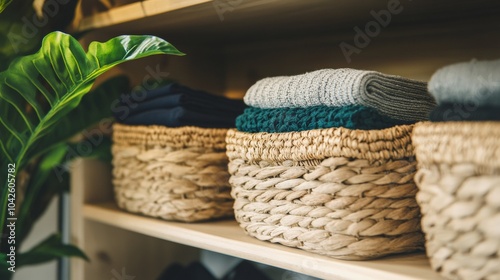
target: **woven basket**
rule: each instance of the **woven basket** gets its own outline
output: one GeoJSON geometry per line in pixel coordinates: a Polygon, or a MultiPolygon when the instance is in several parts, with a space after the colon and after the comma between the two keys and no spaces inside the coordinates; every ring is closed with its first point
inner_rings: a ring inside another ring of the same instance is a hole
{"type": "Polygon", "coordinates": [[[426,237],[426,248],[433,268],[449,279],[500,279],[500,133],[500,122],[444,122],[442,123],[423,123],[416,126],[413,137],[418,161],[418,170],[415,180],[420,189],[416,197],[423,214],[422,227],[426,237]]]}
{"type": "Polygon", "coordinates": [[[159,126],[130,126],[114,124],[113,129],[113,181],[116,199],[120,207],[126,210],[168,220],[174,220],[190,222],[212,219],[233,215],[232,205],[233,201],[230,195],[229,175],[227,169],[228,160],[225,151],[225,137],[228,129],[212,129],[193,127],[170,128],[159,126]]]}
{"type": "Polygon", "coordinates": [[[343,128],[322,129],[287,133],[247,133],[229,130],[227,138],[227,153],[230,160],[229,166],[236,219],[248,234],[256,238],[342,259],[357,260],[374,258],[390,254],[423,249],[424,238],[420,230],[420,212],[414,197],[417,189],[413,181],[416,166],[410,134],[413,126],[400,126],[382,130],[351,130],[343,128]]]}

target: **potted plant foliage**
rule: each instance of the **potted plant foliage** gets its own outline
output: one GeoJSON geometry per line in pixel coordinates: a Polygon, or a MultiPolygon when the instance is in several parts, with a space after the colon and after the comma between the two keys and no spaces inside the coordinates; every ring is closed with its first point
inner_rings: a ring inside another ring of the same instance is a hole
{"type": "MultiPolygon", "coordinates": [[[[19,248],[35,222],[45,210],[52,197],[60,192],[67,184],[55,175],[54,168],[61,165],[68,159],[69,139],[100,120],[111,115],[110,105],[112,100],[117,97],[127,83],[120,77],[109,80],[94,90],[93,94],[88,94],[98,76],[120,63],[158,54],[183,55],[174,46],[160,38],[153,36],[120,36],[103,43],[91,42],[86,53],[75,37],[57,31],[46,34],[41,41],[32,43],[39,50],[34,53],[20,56],[14,54],[29,52],[29,47],[18,53],[9,50],[9,46],[0,46],[0,63],[10,62],[8,67],[1,67],[0,79],[0,227],[2,234],[0,241],[0,279],[9,279],[20,266],[45,262],[65,256],[74,256],[86,258],[85,254],[76,247],[69,244],[64,244],[57,233],[47,237],[44,241],[24,252],[20,252],[19,248]]],[[[10,29],[0,20],[2,36],[6,38],[16,23],[12,23],[10,29]]],[[[3,7],[11,1],[0,0],[0,11],[6,12],[3,7]]]]}

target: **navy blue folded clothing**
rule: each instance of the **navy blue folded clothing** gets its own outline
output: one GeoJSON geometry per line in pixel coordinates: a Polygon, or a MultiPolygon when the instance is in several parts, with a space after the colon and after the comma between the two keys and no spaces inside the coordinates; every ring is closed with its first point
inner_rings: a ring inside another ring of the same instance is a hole
{"type": "Polygon", "coordinates": [[[225,111],[234,112],[237,114],[241,114],[246,106],[245,105],[242,100],[235,100],[226,98],[221,96],[217,96],[203,91],[190,89],[191,88],[174,83],[149,91],[145,93],[145,97],[141,96],[141,100],[136,100],[135,103],[132,95],[128,96],[131,98],[123,98],[126,100],[132,100],[129,104],[122,102],[122,104],[130,109],[130,113],[133,114],[155,109],[170,108],[180,106],[194,110],[209,112],[214,111],[225,111]]]}
{"type": "Polygon", "coordinates": [[[173,83],[166,86],[137,95],[131,94],[122,97],[120,110],[115,110],[114,115],[118,122],[131,125],[163,125],[171,127],[188,126],[213,127],[223,127],[225,128],[234,127],[235,120],[238,115],[242,114],[246,106],[242,100],[234,100],[223,97],[210,94],[206,92],[191,89],[181,85],[173,83]]]}
{"type": "Polygon", "coordinates": [[[161,125],[170,127],[191,126],[195,126],[209,128],[230,128],[235,126],[235,118],[232,114],[227,116],[224,112],[211,113],[209,114],[190,110],[180,106],[174,108],[150,110],[132,115],[131,115],[123,120],[118,119],[118,122],[129,125],[161,125]]]}
{"type": "MultiPolygon", "coordinates": [[[[190,110],[202,112],[209,114],[213,113],[224,112],[235,117],[239,115],[243,112],[243,109],[238,109],[237,106],[231,106],[225,105],[223,101],[219,100],[219,97],[213,98],[200,98],[184,93],[175,93],[177,94],[168,95],[147,100],[139,103],[135,106],[129,106],[128,108],[131,115],[152,110],[173,108],[180,106],[190,110]]],[[[244,104],[241,100],[240,104],[244,104]]]]}
{"type": "Polygon", "coordinates": [[[452,103],[445,103],[441,104],[433,110],[430,114],[430,120],[434,122],[453,121],[500,121],[500,107],[496,106],[488,106],[482,105],[480,106],[476,103],[470,102],[470,104],[452,103]]]}

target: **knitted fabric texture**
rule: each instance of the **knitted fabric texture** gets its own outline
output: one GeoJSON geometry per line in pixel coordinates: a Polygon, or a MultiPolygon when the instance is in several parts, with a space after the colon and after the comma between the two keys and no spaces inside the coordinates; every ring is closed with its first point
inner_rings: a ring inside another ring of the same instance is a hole
{"type": "Polygon", "coordinates": [[[445,103],[440,105],[433,110],[430,115],[430,120],[434,122],[453,121],[500,121],[500,107],[494,106],[478,106],[474,104],[445,103]]]}
{"type": "Polygon", "coordinates": [[[250,106],[262,108],[307,107],[323,105],[337,107],[352,105],[363,105],[377,109],[380,113],[399,120],[410,121],[426,120],[435,103],[434,98],[427,93],[426,83],[412,80],[397,76],[387,75],[372,71],[365,71],[346,68],[342,69],[324,69],[300,75],[275,77],[262,79],[253,85],[247,92],[244,98],[245,103],[250,106]]]}
{"type": "Polygon", "coordinates": [[[500,106],[500,60],[488,61],[479,61],[473,60],[473,61],[454,64],[441,68],[432,76],[428,86],[430,92],[435,98],[439,104],[444,103],[459,103],[463,104],[472,103],[478,106],[485,105],[496,106],[500,106]]]}
{"type": "Polygon", "coordinates": [[[241,131],[246,132],[270,132],[268,133],[300,131],[325,128],[338,127],[343,127],[351,129],[382,129],[394,126],[409,123],[402,121],[393,119],[389,117],[379,114],[375,109],[363,106],[355,105],[340,107],[317,106],[305,108],[286,108],[264,109],[252,107],[245,109],[244,113],[236,119],[236,128],[241,131]]]}

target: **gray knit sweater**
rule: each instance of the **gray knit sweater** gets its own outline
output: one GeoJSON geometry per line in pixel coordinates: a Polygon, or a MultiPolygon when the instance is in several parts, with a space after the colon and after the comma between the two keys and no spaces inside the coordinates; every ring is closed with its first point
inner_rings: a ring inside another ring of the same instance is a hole
{"type": "Polygon", "coordinates": [[[500,106],[500,60],[488,61],[481,61],[473,60],[473,61],[454,64],[439,69],[432,77],[429,83],[429,92],[434,96],[438,103],[453,103],[464,104],[472,106],[480,106],[484,105],[493,106],[500,106]]]}
{"type": "Polygon", "coordinates": [[[430,111],[435,105],[435,101],[427,92],[426,83],[408,79],[397,76],[387,75],[373,71],[366,71],[344,68],[346,69],[325,69],[294,76],[282,76],[262,79],[253,85],[247,92],[244,98],[245,103],[250,106],[262,108],[305,107],[324,105],[329,106],[363,105],[377,109],[380,113],[399,120],[412,121],[427,120],[430,111]]]}

